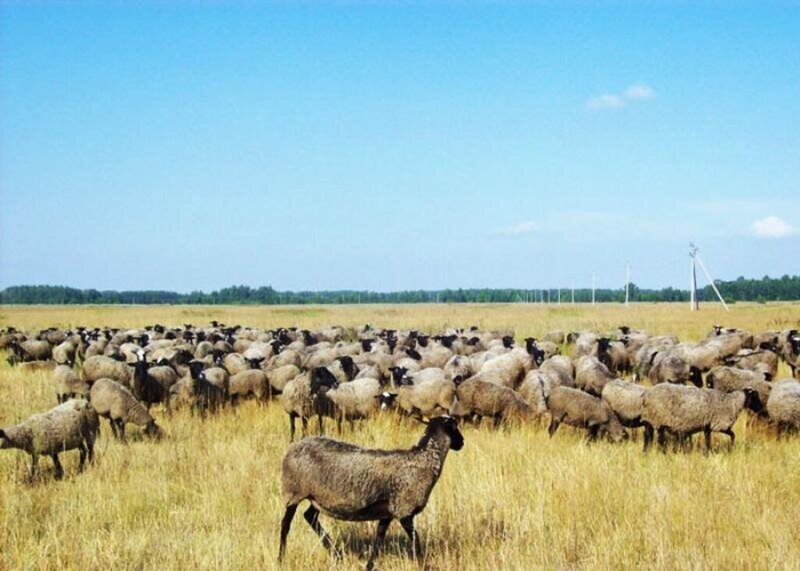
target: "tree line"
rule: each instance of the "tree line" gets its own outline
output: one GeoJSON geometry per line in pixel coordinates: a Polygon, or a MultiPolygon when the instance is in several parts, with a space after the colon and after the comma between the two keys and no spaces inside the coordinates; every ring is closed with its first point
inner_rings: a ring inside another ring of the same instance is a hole
{"type": "MultiPolygon", "coordinates": [[[[253,288],[248,286],[233,286],[210,292],[195,291],[186,293],[157,290],[131,291],[97,290],[45,285],[10,286],[0,292],[0,304],[206,304],[210,305],[225,304],[277,305],[300,304],[415,303],[481,303],[558,302],[559,289],[474,289],[412,290],[392,292],[383,292],[348,290],[328,291],[278,291],[269,286],[253,288]]],[[[785,276],[778,278],[747,279],[740,277],[736,280],[715,282],[727,302],[746,301],[783,301],[800,300],[800,276],[785,276]]],[[[640,288],[631,282],[628,293],[632,302],[689,302],[690,291],[668,287],[660,289],[640,288]]],[[[595,289],[595,300],[600,303],[625,301],[625,288],[616,289],[595,289]]],[[[592,302],[592,289],[574,289],[574,300],[578,303],[592,302]]],[[[698,291],[698,300],[709,302],[717,299],[710,285],[698,291]]],[[[561,303],[571,303],[573,294],[571,289],[560,289],[561,303]]]]}

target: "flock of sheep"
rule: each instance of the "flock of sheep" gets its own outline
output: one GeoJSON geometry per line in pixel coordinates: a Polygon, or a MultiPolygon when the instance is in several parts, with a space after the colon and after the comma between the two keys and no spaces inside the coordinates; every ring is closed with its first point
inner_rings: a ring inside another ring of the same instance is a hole
{"type": "Polygon", "coordinates": [[[287,328],[264,330],[212,322],[209,327],[152,325],[141,329],[83,328],[22,332],[10,327],[0,332],[0,345],[12,365],[27,367],[55,365],[52,378],[56,408],[0,430],[0,448],[21,448],[32,456],[32,472],[40,455],[52,456],[58,478],[64,475],[57,454],[74,448],[80,451],[80,468],[92,454],[101,416],[108,419],[114,436],[124,441],[126,424],[137,425],[146,435],[158,438],[163,432],[149,410],[156,403],[168,411],[187,406],[200,417],[221,413],[248,397],[265,403],[277,396],[289,419],[289,439],[294,440],[298,418],[305,437],[310,420],[316,420],[320,435],[329,419],[339,428],[376,415],[393,413],[415,417],[427,424],[425,434],[414,449],[393,451],[368,450],[327,438],[306,438],[290,447],[283,462],[283,492],[286,510],[281,527],[281,557],[297,504],[308,498],[312,503],[304,517],[328,548],[332,545],[319,522],[320,512],[338,519],[380,521],[369,559],[370,568],[392,518],[399,521],[409,536],[413,556],[419,549],[412,518],[424,507],[450,449],[459,450],[464,443],[457,420],[479,423],[486,416],[497,426],[548,418],[551,437],[563,423],[586,430],[589,440],[604,436],[617,443],[627,438],[630,430],[643,427],[645,451],[656,441],[665,452],[670,438],[676,448],[690,446],[692,434],[703,432],[708,450],[713,432],[725,433],[734,445],[733,426],[744,408],[775,426],[779,436],[800,429],[800,382],[792,378],[776,379],[780,359],[787,362],[795,378],[800,368],[800,333],[796,330],[752,332],[715,326],[705,340],[681,343],[675,336],[656,336],[624,326],[606,337],[591,331],[549,333],[541,339],[528,338],[519,346],[511,331],[491,332],[472,327],[430,335],[413,330],[331,327],[316,331],[287,328]]]}

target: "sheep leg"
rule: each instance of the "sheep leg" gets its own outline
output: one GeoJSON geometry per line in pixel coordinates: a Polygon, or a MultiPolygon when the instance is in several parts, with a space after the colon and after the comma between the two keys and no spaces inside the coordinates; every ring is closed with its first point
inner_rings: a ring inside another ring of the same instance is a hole
{"type": "Polygon", "coordinates": [[[302,436],[305,437],[307,433],[308,427],[308,420],[305,416],[301,417],[302,431],[302,436]]]}
{"type": "Polygon", "coordinates": [[[292,521],[297,509],[297,505],[288,505],[281,522],[281,532],[279,554],[278,559],[279,563],[282,562],[285,553],[286,543],[292,521]]]}
{"type": "Polygon", "coordinates": [[[114,438],[119,439],[119,436],[117,426],[114,420],[114,419],[109,418],[109,424],[112,430],[112,435],[113,433],[114,438]]]}
{"type": "Polygon", "coordinates": [[[730,445],[729,450],[733,450],[735,442],[735,434],[731,428],[722,431],[723,433],[728,435],[730,438],[730,445]]]}
{"type": "Polygon", "coordinates": [[[650,448],[652,444],[654,436],[654,429],[652,425],[648,424],[644,424],[644,441],[643,452],[647,452],[650,448]]]}
{"type": "Polygon", "coordinates": [[[84,468],[85,462],[87,456],[87,452],[86,447],[82,441],[78,448],[79,450],[80,457],[78,471],[82,472],[84,468]]]}
{"type": "Polygon", "coordinates": [[[64,471],[62,466],[59,460],[57,452],[51,455],[55,468],[55,478],[60,481],[63,477],[64,471]]]}
{"type": "Polygon", "coordinates": [[[323,417],[321,414],[318,414],[318,431],[319,435],[323,435],[324,434],[324,430],[323,417]]]}
{"type": "Polygon", "coordinates": [[[401,526],[408,536],[411,543],[410,544],[409,549],[411,557],[415,560],[420,556],[421,556],[422,550],[418,534],[416,532],[413,519],[413,515],[400,520],[401,526]]]}
{"type": "Polygon", "coordinates": [[[116,420],[119,433],[120,440],[123,442],[127,441],[126,440],[125,435],[125,424],[124,419],[120,418],[116,420]]]}
{"type": "Polygon", "coordinates": [[[554,435],[558,428],[560,424],[560,422],[557,418],[553,417],[549,426],[548,431],[550,438],[554,435]]]}
{"type": "Polygon", "coordinates": [[[667,452],[666,427],[659,427],[658,432],[658,443],[662,452],[665,453],[667,452]]]}
{"type": "Polygon", "coordinates": [[[325,548],[329,550],[333,550],[333,545],[327,533],[321,525],[319,521],[319,510],[312,504],[304,513],[304,518],[320,538],[325,548]]]}
{"type": "MultiPolygon", "coordinates": [[[[289,413],[290,431],[290,441],[291,443],[294,439],[295,435],[295,419],[297,415],[294,413],[289,413]]],[[[305,429],[303,432],[304,432],[305,435],[305,429]]]]}
{"type": "Polygon", "coordinates": [[[370,550],[369,559],[366,567],[367,571],[371,571],[374,567],[374,560],[378,552],[384,541],[391,519],[381,519],[378,524],[375,537],[370,550]]]}
{"type": "Polygon", "coordinates": [[[705,447],[706,454],[711,452],[711,446],[712,442],[711,435],[712,437],[712,432],[710,427],[704,427],[705,447]]]}
{"type": "Polygon", "coordinates": [[[588,441],[590,442],[594,442],[597,440],[598,436],[599,429],[600,429],[599,425],[591,425],[593,426],[589,426],[587,431],[588,435],[588,441]]]}

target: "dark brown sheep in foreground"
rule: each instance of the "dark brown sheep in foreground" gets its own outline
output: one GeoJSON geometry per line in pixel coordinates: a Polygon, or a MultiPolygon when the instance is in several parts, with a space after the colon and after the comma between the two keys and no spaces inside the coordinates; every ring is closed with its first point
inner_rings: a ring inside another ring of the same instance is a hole
{"type": "Polygon", "coordinates": [[[464,442],[455,419],[449,416],[441,416],[431,420],[417,445],[407,450],[379,450],[362,448],[351,444],[322,437],[307,438],[289,447],[282,464],[282,486],[283,500],[286,507],[281,526],[279,561],[283,559],[290,526],[298,506],[304,499],[312,502],[303,517],[319,536],[327,549],[332,548],[332,542],[318,521],[320,512],[336,519],[348,521],[379,521],[366,568],[370,571],[392,520],[397,519],[409,537],[411,557],[416,558],[422,552],[412,519],[423,510],[440,475],[449,450],[461,450],[464,442]]]}

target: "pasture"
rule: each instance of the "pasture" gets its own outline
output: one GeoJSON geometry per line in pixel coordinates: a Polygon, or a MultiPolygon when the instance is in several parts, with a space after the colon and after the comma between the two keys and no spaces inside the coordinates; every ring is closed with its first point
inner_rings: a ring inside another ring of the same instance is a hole
{"type": "MultiPolygon", "coordinates": [[[[541,423],[506,429],[463,427],[465,447],[450,455],[428,505],[416,520],[425,556],[420,566],[406,557],[407,539],[396,522],[390,528],[386,548],[376,563],[379,569],[461,569],[630,568],[669,569],[794,568],[800,560],[797,526],[800,521],[800,438],[777,441],[772,428],[744,413],[736,425],[737,444],[729,454],[726,437],[714,436],[715,452],[706,456],[701,446],[686,454],[641,453],[641,432],[626,444],[588,443],[583,432],[564,426],[552,440],[541,423]]],[[[167,436],[159,442],[144,441],[133,428],[127,445],[114,441],[104,420],[94,465],[78,475],[76,452],[61,455],[67,477],[55,482],[49,460],[43,459],[39,478],[28,481],[28,455],[16,450],[0,451],[0,568],[231,569],[276,568],[281,514],[280,463],[288,445],[288,418],[276,401],[263,406],[251,400],[202,422],[184,409],[170,417],[153,409],[167,436]]],[[[756,331],[800,326],[800,304],[735,305],[729,314],[711,305],[691,314],[686,305],[512,305],[445,305],[256,307],[166,306],[116,307],[0,307],[0,327],[33,328],[84,325],[206,324],[212,319],[256,327],[341,325],[348,327],[365,324],[428,331],[473,324],[486,329],[514,329],[518,340],[552,330],[591,329],[605,331],[625,324],[658,334],[675,333],[684,341],[703,338],[715,322],[756,331]]],[[[344,555],[338,561],[329,556],[302,518],[297,518],[290,534],[285,569],[361,568],[376,526],[322,520],[344,555]]],[[[0,427],[55,406],[48,371],[27,372],[8,366],[4,359],[0,365],[0,427]]],[[[414,445],[425,428],[417,422],[387,415],[356,424],[355,432],[345,428],[342,439],[370,447],[405,448],[414,445]]],[[[782,362],[778,378],[790,376],[782,362]]]]}

